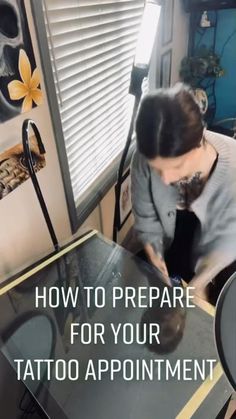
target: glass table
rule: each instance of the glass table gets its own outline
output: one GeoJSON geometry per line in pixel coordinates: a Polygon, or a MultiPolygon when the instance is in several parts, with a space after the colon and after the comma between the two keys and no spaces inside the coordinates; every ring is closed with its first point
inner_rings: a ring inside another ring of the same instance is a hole
{"type": "MultiPolygon", "coordinates": [[[[21,359],[25,366],[27,360],[31,360],[32,369],[22,369],[25,386],[48,417],[58,419],[121,419],[175,419],[215,419],[218,413],[229,398],[232,392],[219,363],[214,341],[213,324],[213,316],[198,307],[186,308],[179,303],[174,307],[160,307],[160,299],[156,299],[150,308],[150,289],[163,295],[165,287],[157,270],[114,243],[109,241],[95,231],[90,231],[79,238],[75,239],[58,252],[51,255],[7,281],[0,290],[0,302],[1,312],[0,321],[1,353],[17,374],[16,359],[21,359]],[[208,375],[201,377],[199,372],[192,374],[192,381],[188,372],[184,380],[181,372],[179,377],[174,368],[179,362],[182,366],[185,360],[196,360],[200,364],[202,360],[215,360],[211,380],[208,375]],[[64,360],[67,366],[72,359],[74,367],[79,364],[79,377],[63,377],[63,365],[55,362],[59,360],[64,360]],[[135,293],[135,298],[125,308],[124,299],[117,299],[114,307],[114,290],[124,294],[129,290],[135,293]],[[110,326],[111,322],[115,329],[119,325],[121,333],[126,327],[125,343],[121,338],[116,343],[110,326]],[[37,359],[44,360],[50,359],[52,368],[48,369],[46,364],[41,364],[39,380],[35,378],[39,372],[35,363],[37,359]],[[100,325],[97,342],[88,343],[96,324],[100,325]],[[75,330],[74,343],[71,344],[71,323],[80,324],[75,330]],[[150,325],[160,325],[159,335],[152,336],[150,325]],[[75,296],[75,300],[62,301],[68,290],[75,296]],[[99,378],[98,367],[100,360],[106,360],[102,365],[104,370],[99,378]],[[147,293],[140,301],[147,304],[138,304],[139,290],[147,293]],[[97,292],[98,288],[105,290],[106,303],[103,307],[102,293],[97,292]],[[113,360],[117,369],[121,366],[121,370],[110,374],[113,360]],[[132,329],[139,337],[130,344],[132,329]],[[167,381],[165,365],[172,365],[172,370],[168,370],[169,379],[167,381]],[[36,286],[38,291],[38,309],[35,305],[36,286]],[[88,375],[88,365],[90,361],[96,370],[91,369],[88,375]],[[90,286],[90,301],[88,305],[88,290],[90,286]],[[43,294],[48,303],[44,304],[43,294]],[[101,325],[105,325],[102,335],[101,325]],[[51,376],[49,381],[48,373],[49,369],[51,376]]],[[[169,295],[173,296],[174,290],[169,288],[169,295]]]]}

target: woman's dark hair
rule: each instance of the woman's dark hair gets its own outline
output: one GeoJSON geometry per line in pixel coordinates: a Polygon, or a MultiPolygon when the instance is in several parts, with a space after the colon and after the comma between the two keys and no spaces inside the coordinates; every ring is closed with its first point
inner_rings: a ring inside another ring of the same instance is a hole
{"type": "Polygon", "coordinates": [[[136,132],[138,149],[146,158],[151,159],[158,157],[176,157],[182,155],[195,148],[199,147],[202,139],[204,126],[200,109],[193,95],[188,87],[179,82],[175,87],[166,89],[161,89],[144,97],[141,103],[136,122],[136,132]]]}
{"type": "Polygon", "coordinates": [[[170,307],[166,308],[155,306],[145,311],[142,316],[140,324],[141,336],[144,337],[144,330],[145,324],[147,328],[147,332],[146,339],[147,337],[146,345],[149,350],[158,354],[167,354],[172,352],[176,349],[183,337],[185,326],[186,314],[186,310],[180,306],[176,307],[170,307]],[[157,342],[155,337],[149,335],[149,324],[158,324],[160,327],[159,339],[159,343],[157,342]]]}

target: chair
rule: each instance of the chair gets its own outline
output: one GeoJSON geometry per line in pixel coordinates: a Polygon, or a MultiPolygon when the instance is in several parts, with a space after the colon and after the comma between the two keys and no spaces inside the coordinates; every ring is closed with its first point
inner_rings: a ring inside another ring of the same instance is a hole
{"type": "Polygon", "coordinates": [[[228,379],[234,390],[236,390],[236,271],[228,280],[224,286],[222,290],[217,303],[215,321],[215,334],[216,344],[220,360],[224,371],[228,379]]]}
{"type": "Polygon", "coordinates": [[[210,130],[226,135],[236,139],[236,118],[228,118],[216,121],[215,121],[213,125],[209,127],[210,130]]]}

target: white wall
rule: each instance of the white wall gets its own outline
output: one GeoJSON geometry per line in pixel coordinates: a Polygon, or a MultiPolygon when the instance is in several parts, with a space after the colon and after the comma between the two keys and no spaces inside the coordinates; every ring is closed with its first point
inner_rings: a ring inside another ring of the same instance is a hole
{"type": "Polygon", "coordinates": [[[183,0],[175,0],[174,11],[174,26],[173,31],[172,56],[172,63],[171,80],[171,84],[174,85],[179,79],[179,70],[181,61],[183,57],[187,55],[189,34],[189,13],[186,13],[183,8],[183,0]]]}
{"type": "MultiPolygon", "coordinates": [[[[105,196],[100,203],[90,215],[81,227],[81,229],[86,228],[93,228],[101,232],[105,236],[110,239],[112,239],[113,233],[113,222],[115,203],[115,190],[113,186],[108,192],[105,196]]],[[[133,224],[133,216],[131,215],[126,222],[118,234],[117,241],[119,244],[122,243],[126,235],[132,226],[133,224]]]]}
{"type": "Polygon", "coordinates": [[[188,42],[189,22],[189,14],[186,13],[183,8],[183,0],[174,0],[173,30],[173,37],[172,42],[162,47],[162,43],[163,17],[163,12],[160,18],[158,31],[155,43],[153,55],[151,63],[150,70],[149,78],[150,90],[160,86],[160,77],[161,55],[170,49],[172,50],[171,82],[171,85],[174,85],[179,79],[179,74],[178,76],[181,61],[184,56],[187,55],[188,42]]]}
{"type": "MultiPolygon", "coordinates": [[[[52,248],[50,239],[31,181],[28,180],[0,201],[1,236],[0,245],[0,280],[2,280],[10,273],[24,264],[39,258],[40,255],[52,248]]],[[[69,222],[63,186],[60,171],[50,117],[48,105],[43,82],[41,83],[44,94],[44,104],[35,108],[30,112],[18,116],[4,123],[0,124],[0,153],[11,146],[21,142],[21,129],[23,120],[27,118],[32,118],[36,123],[40,131],[46,150],[46,167],[41,170],[37,175],[58,239],[62,240],[69,236],[71,232],[69,222]]],[[[37,66],[40,66],[40,62],[36,39],[32,17],[29,5],[29,0],[26,0],[27,13],[37,66]]]]}

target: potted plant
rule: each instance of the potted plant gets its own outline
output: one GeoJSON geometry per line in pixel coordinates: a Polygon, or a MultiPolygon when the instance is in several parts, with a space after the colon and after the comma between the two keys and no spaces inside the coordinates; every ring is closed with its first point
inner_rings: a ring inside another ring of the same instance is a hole
{"type": "Polygon", "coordinates": [[[220,63],[220,57],[212,49],[203,45],[198,48],[193,56],[184,57],[181,63],[179,74],[182,81],[190,85],[194,88],[201,87],[205,88],[202,84],[203,80],[207,78],[218,78],[224,76],[224,71],[220,63]]]}

